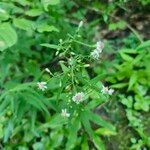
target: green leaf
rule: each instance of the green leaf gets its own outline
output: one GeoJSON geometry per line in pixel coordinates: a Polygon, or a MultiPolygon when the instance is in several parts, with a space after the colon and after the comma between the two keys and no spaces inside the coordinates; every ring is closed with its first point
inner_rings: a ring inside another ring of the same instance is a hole
{"type": "Polygon", "coordinates": [[[30,30],[34,30],[35,28],[34,22],[23,18],[15,18],[14,20],[13,18],[13,23],[17,28],[28,31],[30,30]]]}
{"type": "Polygon", "coordinates": [[[41,0],[41,1],[43,5],[45,10],[48,11],[48,6],[51,5],[56,5],[60,3],[60,0],[41,0]]]}
{"type": "Polygon", "coordinates": [[[5,10],[1,8],[0,9],[0,21],[4,21],[8,19],[9,17],[9,15],[6,10],[5,10]]]}
{"type": "Polygon", "coordinates": [[[122,20],[121,21],[114,23],[109,24],[109,30],[123,29],[126,27],[126,22],[122,20]]]}
{"type": "Polygon", "coordinates": [[[93,137],[93,142],[95,146],[98,150],[105,150],[105,147],[103,142],[99,136],[95,135],[93,137]]]}
{"type": "Polygon", "coordinates": [[[88,103],[86,107],[89,109],[92,109],[101,104],[103,101],[102,99],[94,99],[92,100],[88,103]]]}
{"type": "Polygon", "coordinates": [[[77,140],[77,133],[80,128],[80,122],[79,118],[75,118],[75,120],[74,118],[69,126],[69,133],[68,140],[66,146],[66,150],[71,149],[73,149],[77,140]]]}
{"type": "Polygon", "coordinates": [[[120,54],[123,59],[130,62],[134,60],[132,57],[126,54],[121,51],[120,54]]]}
{"type": "Polygon", "coordinates": [[[59,32],[59,31],[56,27],[46,24],[41,24],[37,27],[37,31],[41,33],[44,32],[53,32],[51,31],[59,32]]]}
{"type": "Polygon", "coordinates": [[[40,16],[43,12],[41,9],[31,9],[27,11],[26,10],[25,14],[32,17],[40,16]]]}
{"type": "Polygon", "coordinates": [[[0,51],[2,51],[8,48],[9,47],[13,46],[17,41],[17,35],[15,31],[9,23],[2,23],[0,26],[0,51]]]}
{"type": "Polygon", "coordinates": [[[92,138],[94,134],[90,124],[89,117],[87,113],[87,111],[83,111],[80,115],[81,121],[83,125],[85,130],[89,135],[91,138],[92,138]]]}
{"type": "Polygon", "coordinates": [[[97,124],[110,130],[111,131],[115,131],[115,127],[111,124],[108,122],[104,120],[98,115],[91,112],[90,112],[86,115],[88,115],[91,121],[97,124]]]}
{"type": "Polygon", "coordinates": [[[134,72],[131,76],[129,82],[128,90],[132,90],[131,89],[136,82],[137,82],[137,78],[138,76],[137,72],[134,72]]]}
{"type": "Polygon", "coordinates": [[[63,61],[59,61],[59,62],[64,73],[67,73],[69,70],[69,68],[65,66],[63,61]]]}
{"type": "Polygon", "coordinates": [[[57,127],[62,126],[67,122],[67,118],[62,117],[60,114],[57,114],[53,116],[48,124],[48,127],[53,128],[59,128],[57,127]]]}
{"type": "Polygon", "coordinates": [[[132,54],[136,54],[138,52],[134,49],[121,49],[120,52],[132,54]]]}
{"type": "Polygon", "coordinates": [[[58,49],[60,47],[57,45],[45,43],[39,45],[41,45],[41,46],[50,48],[54,49],[58,49]]]}
{"type": "Polygon", "coordinates": [[[140,44],[136,49],[138,50],[148,48],[150,48],[150,40],[146,41],[140,44]]]}
{"type": "Polygon", "coordinates": [[[4,143],[7,142],[12,133],[13,129],[13,125],[14,127],[12,120],[10,121],[9,122],[5,130],[4,137],[4,143]]]}
{"type": "Polygon", "coordinates": [[[118,134],[114,131],[112,131],[106,128],[100,128],[98,129],[94,132],[98,135],[102,135],[107,136],[115,135],[118,134]]]}
{"type": "Polygon", "coordinates": [[[110,87],[113,88],[118,88],[118,89],[126,87],[128,84],[129,83],[117,83],[119,84],[115,84],[110,87]]]}
{"type": "Polygon", "coordinates": [[[87,137],[84,137],[83,141],[81,145],[81,150],[89,150],[88,141],[87,137]]]}

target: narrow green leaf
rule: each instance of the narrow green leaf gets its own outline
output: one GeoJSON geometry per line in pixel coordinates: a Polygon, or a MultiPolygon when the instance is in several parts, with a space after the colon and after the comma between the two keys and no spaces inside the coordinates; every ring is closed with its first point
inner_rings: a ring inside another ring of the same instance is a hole
{"type": "Polygon", "coordinates": [[[146,41],[140,44],[136,49],[138,50],[148,48],[150,48],[150,40],[146,41]]]}
{"type": "Polygon", "coordinates": [[[63,61],[59,61],[59,62],[64,73],[67,73],[69,70],[70,69],[66,66],[65,66],[63,61]]]}
{"type": "Polygon", "coordinates": [[[93,137],[93,142],[95,146],[98,150],[105,150],[105,147],[103,142],[99,136],[95,135],[93,137]]]}
{"type": "Polygon", "coordinates": [[[132,57],[122,52],[120,52],[121,57],[126,61],[129,61],[130,62],[134,60],[132,57]]]}
{"type": "Polygon", "coordinates": [[[137,78],[138,76],[137,72],[134,72],[131,76],[129,82],[128,90],[132,90],[131,89],[136,82],[137,82],[137,78]]]}
{"type": "Polygon", "coordinates": [[[87,114],[92,122],[93,122],[99,125],[108,129],[112,131],[115,131],[115,127],[107,121],[103,120],[99,115],[95,114],[92,112],[88,112],[88,114],[87,114]]]}
{"type": "Polygon", "coordinates": [[[83,111],[80,115],[81,121],[83,125],[85,130],[89,135],[91,138],[92,138],[94,134],[90,124],[88,112],[87,111],[83,111]]]}
{"type": "Polygon", "coordinates": [[[41,46],[54,49],[58,49],[60,47],[57,45],[45,43],[42,44],[40,44],[41,46]]]}

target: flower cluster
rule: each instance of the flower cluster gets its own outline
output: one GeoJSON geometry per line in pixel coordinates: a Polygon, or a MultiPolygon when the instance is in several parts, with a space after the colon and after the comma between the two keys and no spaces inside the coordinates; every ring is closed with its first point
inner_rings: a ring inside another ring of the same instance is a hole
{"type": "Polygon", "coordinates": [[[109,89],[108,87],[102,86],[102,91],[101,89],[102,94],[107,94],[112,95],[114,93],[114,89],[109,89]]]}
{"type": "Polygon", "coordinates": [[[96,43],[96,49],[95,50],[91,52],[91,57],[94,59],[98,60],[100,56],[100,54],[101,54],[104,47],[104,43],[100,41],[96,43]]]}
{"type": "Polygon", "coordinates": [[[47,83],[45,82],[39,82],[37,83],[38,89],[39,89],[43,91],[45,91],[47,89],[47,85],[46,87],[47,83]]]}
{"type": "Polygon", "coordinates": [[[85,94],[82,92],[78,92],[80,93],[76,93],[72,98],[73,101],[77,104],[78,104],[84,100],[85,94]]]}

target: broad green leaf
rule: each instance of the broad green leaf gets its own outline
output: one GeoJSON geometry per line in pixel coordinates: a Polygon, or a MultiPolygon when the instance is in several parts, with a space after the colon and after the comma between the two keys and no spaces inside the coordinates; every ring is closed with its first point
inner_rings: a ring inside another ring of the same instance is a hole
{"type": "Polygon", "coordinates": [[[5,10],[1,8],[0,9],[0,21],[3,21],[8,19],[9,17],[9,15],[6,10],[5,10]]]}
{"type": "Polygon", "coordinates": [[[41,33],[44,32],[53,32],[51,31],[59,32],[59,30],[55,27],[51,25],[45,24],[40,24],[39,26],[38,24],[37,31],[41,33]]]}
{"type": "Polygon", "coordinates": [[[35,28],[34,22],[23,18],[15,18],[14,20],[13,18],[13,23],[17,28],[28,31],[30,30],[34,30],[35,28]]]}
{"type": "Polygon", "coordinates": [[[13,46],[17,41],[17,35],[15,31],[9,23],[2,23],[0,26],[0,51],[2,51],[8,48],[9,47],[13,46]]]}
{"type": "Polygon", "coordinates": [[[54,49],[58,49],[60,47],[57,45],[45,43],[39,45],[41,45],[41,46],[50,48],[54,49]]]}
{"type": "Polygon", "coordinates": [[[27,11],[26,10],[25,14],[32,17],[40,16],[43,12],[41,9],[31,9],[27,11]]]}

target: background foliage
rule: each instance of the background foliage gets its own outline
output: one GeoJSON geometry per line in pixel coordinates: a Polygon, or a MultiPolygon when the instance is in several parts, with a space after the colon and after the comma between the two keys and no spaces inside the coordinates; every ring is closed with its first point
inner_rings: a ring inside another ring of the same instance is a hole
{"type": "Polygon", "coordinates": [[[0,149],[9,150],[13,149],[24,150],[32,149],[36,150],[51,149],[80,149],[84,150],[93,149],[115,149],[124,150],[128,149],[135,150],[148,150],[150,146],[149,129],[150,120],[149,115],[150,99],[149,95],[150,77],[150,48],[149,50],[150,43],[149,38],[150,34],[148,30],[149,24],[149,0],[138,0],[134,1],[128,0],[95,0],[91,1],[53,0],[1,0],[0,3],[0,149]],[[95,43],[100,40],[106,44],[99,60],[93,60],[90,56],[91,51],[95,48],[95,43]],[[85,94],[85,99],[81,104],[77,105],[70,100],[76,93],[83,91],[85,94]],[[101,93],[103,85],[107,86],[116,90],[112,96],[101,93]],[[47,88],[44,92],[37,89],[37,82],[41,81],[47,82],[47,88]],[[71,116],[67,118],[61,116],[61,109],[67,108],[71,116]],[[46,72],[44,68],[49,68],[51,72],[46,72]],[[83,21],[83,26],[79,27],[80,21],[83,21]]]}

